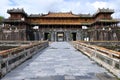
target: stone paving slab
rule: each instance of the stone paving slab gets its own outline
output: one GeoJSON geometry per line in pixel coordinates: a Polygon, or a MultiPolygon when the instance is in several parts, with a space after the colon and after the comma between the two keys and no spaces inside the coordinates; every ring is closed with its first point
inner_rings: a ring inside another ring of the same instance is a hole
{"type": "Polygon", "coordinates": [[[80,52],[78,51],[69,44],[70,43],[64,42],[52,42],[49,47],[43,51],[37,54],[31,59],[27,61],[15,69],[13,70],[5,76],[2,80],[103,80],[98,77],[99,74],[103,74],[106,73],[106,75],[112,78],[113,77],[115,77],[103,68],[99,66],[93,61],[91,60],[80,52]]]}

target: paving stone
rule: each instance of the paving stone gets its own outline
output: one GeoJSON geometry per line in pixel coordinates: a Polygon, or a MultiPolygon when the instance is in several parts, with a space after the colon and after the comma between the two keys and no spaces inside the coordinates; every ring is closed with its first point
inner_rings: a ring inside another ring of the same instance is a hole
{"type": "Polygon", "coordinates": [[[70,79],[77,80],[100,80],[100,79],[96,74],[108,73],[110,74],[109,76],[113,77],[113,75],[111,74],[106,70],[98,65],[93,61],[92,61],[86,56],[81,53],[82,52],[76,51],[76,50],[73,46],[66,42],[52,42],[49,47],[43,51],[41,52],[40,52],[30,59],[15,69],[13,70],[5,76],[2,80],[63,80],[67,79],[72,80],[70,79]]]}

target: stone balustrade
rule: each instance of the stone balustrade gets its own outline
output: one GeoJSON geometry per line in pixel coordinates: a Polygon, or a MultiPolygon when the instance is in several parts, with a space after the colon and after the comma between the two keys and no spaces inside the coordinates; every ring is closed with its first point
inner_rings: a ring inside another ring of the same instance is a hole
{"type": "Polygon", "coordinates": [[[115,75],[120,78],[120,52],[115,51],[111,50],[101,47],[100,47],[93,45],[88,44],[78,41],[77,41],[73,43],[74,47],[82,52],[93,60],[95,61],[102,66],[111,72],[115,75]]]}
{"type": "Polygon", "coordinates": [[[35,43],[39,43],[35,41],[0,41],[0,46],[24,46],[29,45],[35,43]]]}
{"type": "MultiPolygon", "coordinates": [[[[32,57],[33,55],[42,50],[48,46],[48,42],[47,41],[31,42],[27,41],[29,42],[25,41],[27,42],[18,42],[18,45],[22,45],[11,49],[0,51],[0,77],[2,77],[7,73],[22,63],[26,60],[32,57]]],[[[16,46],[17,44],[17,42],[12,41],[10,42],[3,42],[1,43],[0,41],[0,46],[2,44],[3,45],[7,44],[5,45],[11,45],[16,46]],[[11,44],[14,43],[16,44],[11,44]]]]}
{"type": "Polygon", "coordinates": [[[120,41],[83,41],[83,43],[86,43],[91,45],[104,46],[120,46],[120,41]]]}

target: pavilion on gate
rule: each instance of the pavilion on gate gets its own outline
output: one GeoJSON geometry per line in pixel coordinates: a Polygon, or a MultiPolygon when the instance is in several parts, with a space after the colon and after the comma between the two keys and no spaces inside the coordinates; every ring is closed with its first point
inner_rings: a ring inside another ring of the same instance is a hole
{"type": "Polygon", "coordinates": [[[10,14],[10,17],[6,19],[3,20],[3,24],[4,24],[0,33],[0,40],[40,40],[59,41],[67,41],[86,40],[93,41],[100,40],[98,41],[111,40],[120,40],[120,36],[117,35],[120,35],[118,24],[120,21],[117,19],[113,19],[111,15],[114,13],[114,10],[110,9],[98,9],[98,11],[94,14],[93,15],[89,14],[74,14],[71,12],[52,12],[48,12],[48,14],[33,14],[29,15],[22,9],[16,8],[18,9],[13,9],[7,10],[7,13],[10,14]]]}

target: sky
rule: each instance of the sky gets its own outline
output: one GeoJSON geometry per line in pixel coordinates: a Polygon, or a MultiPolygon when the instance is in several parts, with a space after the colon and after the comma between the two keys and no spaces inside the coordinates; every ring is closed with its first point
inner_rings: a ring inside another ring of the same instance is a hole
{"type": "Polygon", "coordinates": [[[52,12],[68,12],[72,11],[72,13],[77,14],[94,14],[98,9],[99,8],[107,8],[114,9],[115,13],[112,16],[115,18],[119,18],[120,16],[120,10],[119,8],[120,4],[120,0],[1,0],[0,3],[0,16],[4,16],[6,18],[10,16],[7,13],[7,9],[19,8],[23,8],[27,14],[38,14],[45,13],[45,14],[49,12],[49,11],[52,12]]]}

